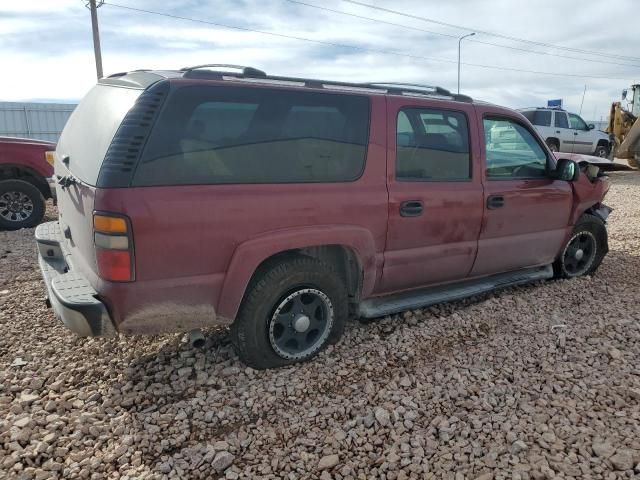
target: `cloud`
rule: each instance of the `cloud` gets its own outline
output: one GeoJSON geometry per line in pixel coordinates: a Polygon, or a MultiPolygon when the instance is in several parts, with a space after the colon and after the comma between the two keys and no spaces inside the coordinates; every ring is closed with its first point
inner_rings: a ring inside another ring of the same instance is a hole
{"type": "MultiPolygon", "coordinates": [[[[396,81],[438,84],[455,91],[457,80],[457,39],[446,35],[462,35],[465,31],[365,8],[338,0],[303,0],[316,5],[412,27],[408,29],[334,13],[281,0],[176,0],[164,3],[147,0],[114,0],[114,3],[240,27],[327,42],[333,45],[309,42],[129,11],[107,3],[99,11],[105,74],[140,68],[174,68],[205,63],[228,63],[252,65],[275,74],[358,81],[396,81]],[[390,50],[407,56],[383,53],[390,50]],[[427,33],[416,29],[445,34],[427,33]]],[[[463,42],[462,62],[516,69],[575,74],[571,77],[543,75],[462,65],[462,90],[477,98],[512,107],[543,105],[549,98],[563,98],[568,109],[579,110],[585,83],[587,88],[582,114],[591,120],[607,114],[610,102],[619,98],[619,92],[640,77],[640,61],[599,57],[520,43],[479,33],[463,42]],[[592,60],[577,60],[486,45],[480,41],[592,60]],[[584,78],[580,75],[612,77],[608,79],[584,78]],[[608,62],[638,66],[614,65],[608,62]]],[[[24,0],[0,4],[0,59],[4,72],[0,79],[0,94],[3,100],[22,100],[34,98],[80,99],[96,80],[89,13],[80,0],[58,0],[54,2],[24,0]]],[[[597,50],[617,55],[638,56],[636,39],[625,28],[614,28],[612,10],[622,15],[635,13],[634,0],[613,0],[580,5],[554,0],[532,0],[525,3],[502,0],[463,0],[454,2],[397,0],[376,5],[474,28],[579,49],[597,50]]]]}

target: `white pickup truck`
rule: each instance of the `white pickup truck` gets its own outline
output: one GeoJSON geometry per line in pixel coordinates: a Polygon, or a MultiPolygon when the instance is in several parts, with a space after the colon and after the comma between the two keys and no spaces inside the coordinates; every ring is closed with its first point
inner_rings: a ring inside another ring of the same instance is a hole
{"type": "Polygon", "coordinates": [[[608,134],[595,129],[593,124],[587,124],[580,116],[558,108],[526,108],[519,110],[533,125],[544,139],[552,151],[593,155],[604,158],[608,156],[611,148],[610,138],[608,134]]]}

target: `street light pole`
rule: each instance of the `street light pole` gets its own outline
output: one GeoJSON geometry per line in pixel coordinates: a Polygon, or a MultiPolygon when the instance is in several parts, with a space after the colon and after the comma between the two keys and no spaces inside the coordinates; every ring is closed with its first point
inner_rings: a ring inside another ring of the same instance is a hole
{"type": "Polygon", "coordinates": [[[474,32],[463,36],[459,38],[458,47],[458,70],[457,91],[458,95],[460,92],[460,73],[461,65],[460,61],[461,57],[461,41],[465,38],[476,35],[475,34],[475,32],[474,32]]]}

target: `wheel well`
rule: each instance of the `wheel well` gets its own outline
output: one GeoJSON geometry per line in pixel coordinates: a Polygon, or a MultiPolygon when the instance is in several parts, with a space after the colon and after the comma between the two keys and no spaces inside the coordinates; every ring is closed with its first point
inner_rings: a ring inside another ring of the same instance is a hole
{"type": "Polygon", "coordinates": [[[45,199],[51,198],[51,192],[47,181],[35,171],[27,167],[8,164],[2,164],[0,167],[0,181],[5,180],[19,180],[26,181],[32,184],[41,191],[42,194],[45,199]]]}
{"type": "Polygon", "coordinates": [[[554,143],[559,146],[560,144],[560,142],[558,138],[554,137],[549,137],[545,140],[547,144],[552,143],[554,143]]]}
{"type": "Polygon", "coordinates": [[[609,148],[610,144],[611,143],[607,140],[602,139],[600,140],[599,140],[596,146],[596,147],[601,146],[605,146],[603,147],[609,148]]]}
{"type": "Polygon", "coordinates": [[[286,258],[302,255],[316,258],[332,266],[344,282],[347,287],[351,303],[355,303],[359,301],[363,279],[361,266],[358,258],[353,249],[343,245],[321,245],[283,251],[273,255],[262,261],[253,274],[251,279],[250,284],[266,270],[273,267],[273,265],[286,258]]]}

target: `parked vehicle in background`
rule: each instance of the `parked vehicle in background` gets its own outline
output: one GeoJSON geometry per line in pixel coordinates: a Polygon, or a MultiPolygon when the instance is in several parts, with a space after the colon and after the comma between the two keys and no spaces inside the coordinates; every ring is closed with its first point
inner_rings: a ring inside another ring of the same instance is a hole
{"type": "Polygon", "coordinates": [[[0,137],[0,229],[12,230],[31,227],[35,226],[41,222],[45,212],[45,200],[51,198],[55,193],[52,184],[53,166],[47,162],[46,155],[47,150],[51,152],[50,157],[52,162],[55,143],[40,140],[8,137],[0,137]]]}
{"type": "Polygon", "coordinates": [[[611,142],[608,134],[595,129],[593,124],[587,124],[579,115],[557,108],[527,108],[518,110],[534,125],[552,151],[593,155],[601,157],[607,157],[611,149],[611,142]]]}
{"type": "Polygon", "coordinates": [[[68,328],[83,336],[189,331],[214,325],[231,325],[234,344],[242,361],[255,368],[275,367],[309,359],[340,336],[348,316],[375,317],[555,276],[568,278],[594,273],[607,252],[606,207],[601,203],[609,184],[592,169],[583,172],[575,161],[555,158],[523,115],[436,87],[398,84],[357,84],[272,76],[248,67],[230,71],[217,64],[174,71],[135,71],[101,79],[72,113],[54,154],[60,219],[36,228],[39,259],[52,307],[68,328]],[[506,143],[490,137],[495,131],[511,131],[506,143]]]}

